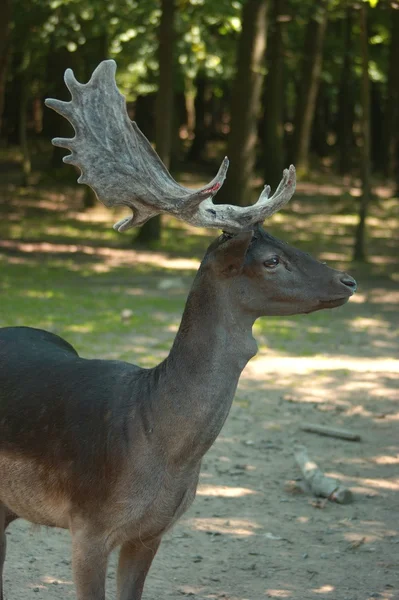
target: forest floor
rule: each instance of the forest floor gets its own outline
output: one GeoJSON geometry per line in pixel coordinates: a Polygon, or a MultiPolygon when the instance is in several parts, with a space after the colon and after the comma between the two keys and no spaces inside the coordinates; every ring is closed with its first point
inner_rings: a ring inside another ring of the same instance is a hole
{"type": "MultiPolygon", "coordinates": [[[[342,308],[296,317],[260,319],[254,328],[260,351],[244,371],[230,415],[216,443],[204,458],[197,499],[175,528],[165,537],[148,577],[144,595],[145,600],[189,598],[201,600],[259,600],[266,598],[349,600],[399,600],[399,394],[398,390],[399,344],[398,203],[382,190],[369,219],[368,265],[349,264],[355,221],[351,191],[316,183],[300,188],[289,210],[274,216],[269,227],[273,234],[356,276],[360,291],[342,308]],[[311,456],[327,474],[338,478],[355,493],[353,504],[340,505],[295,492],[291,482],[301,477],[292,453],[295,442],[305,443],[311,456]],[[346,428],[362,435],[360,443],[322,437],[299,430],[303,421],[346,428]]],[[[86,357],[118,358],[151,367],[164,358],[171,346],[193,276],[212,233],[187,228],[169,219],[162,244],[152,252],[129,247],[129,234],[117,235],[109,226],[118,219],[100,206],[82,213],[80,190],[46,188],[20,188],[10,184],[0,186],[0,326],[22,324],[49,329],[67,338],[86,357]]],[[[12,600],[74,598],[68,532],[37,528],[19,520],[9,527],[5,582],[6,597],[12,600]]],[[[108,597],[115,598],[115,555],[108,571],[108,597]]]]}

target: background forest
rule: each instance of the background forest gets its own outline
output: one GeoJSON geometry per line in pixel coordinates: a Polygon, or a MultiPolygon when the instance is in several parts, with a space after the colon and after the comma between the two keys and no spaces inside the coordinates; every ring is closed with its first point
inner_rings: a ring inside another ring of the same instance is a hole
{"type": "MultiPolygon", "coordinates": [[[[214,169],[226,152],[231,162],[227,181],[215,200],[245,205],[253,201],[252,190],[265,180],[273,186],[279,182],[283,168],[293,161],[302,181],[313,173],[346,177],[343,181],[357,182],[355,209],[359,216],[353,255],[358,259],[365,259],[364,223],[371,192],[370,177],[399,185],[399,68],[399,2],[384,0],[377,2],[279,0],[34,0],[3,0],[0,27],[0,95],[1,143],[3,162],[16,161],[20,167],[22,185],[48,177],[75,178],[72,168],[60,169],[63,150],[50,148],[49,139],[69,133],[69,124],[42,106],[45,96],[69,99],[62,77],[65,68],[72,67],[79,81],[87,81],[96,65],[103,59],[114,58],[118,63],[117,82],[129,102],[129,111],[172,171],[214,169]]],[[[154,219],[145,226],[138,237],[145,243],[160,237],[160,222],[154,219]]],[[[84,198],[86,208],[96,202],[88,189],[84,198]]]]}

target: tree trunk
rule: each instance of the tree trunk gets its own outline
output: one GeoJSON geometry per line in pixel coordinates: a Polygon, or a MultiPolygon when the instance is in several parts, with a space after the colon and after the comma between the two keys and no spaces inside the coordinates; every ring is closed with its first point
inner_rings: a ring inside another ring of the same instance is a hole
{"type": "Polygon", "coordinates": [[[242,16],[242,32],[238,43],[237,60],[237,68],[233,86],[231,109],[231,129],[228,140],[228,154],[230,161],[230,167],[226,181],[216,198],[218,202],[244,205],[249,203],[250,185],[253,174],[256,156],[257,126],[264,75],[263,70],[264,55],[266,44],[267,24],[266,20],[267,12],[267,0],[248,0],[244,5],[242,16]]]}
{"type": "Polygon", "coordinates": [[[355,107],[354,90],[354,80],[352,72],[353,28],[353,19],[354,15],[352,6],[347,8],[345,23],[345,39],[343,51],[343,61],[338,98],[337,129],[338,167],[338,171],[342,176],[350,171],[353,160],[354,143],[353,134],[353,127],[355,107]]]}
{"type": "Polygon", "coordinates": [[[136,100],[135,105],[134,118],[137,122],[140,128],[149,140],[153,142],[155,138],[155,115],[156,93],[152,93],[144,95],[139,95],[136,100]]]}
{"type": "Polygon", "coordinates": [[[200,69],[197,74],[195,82],[196,88],[196,93],[194,103],[195,122],[194,131],[194,139],[188,155],[189,160],[193,161],[197,161],[201,160],[206,144],[208,136],[208,130],[206,122],[206,112],[208,88],[206,74],[204,69],[200,69]]]}
{"type": "Polygon", "coordinates": [[[13,73],[12,85],[8,91],[4,114],[7,126],[8,138],[8,143],[18,144],[22,154],[22,185],[27,185],[29,176],[31,171],[31,163],[28,143],[27,128],[27,115],[29,98],[30,68],[30,54],[28,50],[23,50],[19,51],[14,51],[12,63],[13,73]]]}
{"type": "Polygon", "coordinates": [[[84,75],[85,81],[88,81],[94,70],[100,62],[109,58],[109,41],[107,32],[104,31],[95,36],[86,35],[87,39],[82,49],[81,53],[84,65],[84,75]]]}
{"type": "Polygon", "coordinates": [[[366,3],[361,3],[359,11],[360,29],[361,60],[362,64],[361,97],[362,114],[361,119],[361,123],[363,135],[363,142],[361,150],[361,166],[362,194],[359,206],[359,220],[356,230],[353,259],[359,261],[365,261],[366,257],[365,244],[365,237],[366,219],[371,190],[370,185],[370,85],[368,69],[369,65],[368,50],[367,6],[366,3]]]}
{"type": "Polygon", "coordinates": [[[19,100],[19,143],[22,154],[22,185],[27,186],[29,182],[29,176],[31,172],[31,160],[28,142],[27,121],[27,115],[29,95],[28,81],[24,70],[21,75],[22,77],[21,96],[19,100]]]}
{"type": "Polygon", "coordinates": [[[318,90],[322,66],[324,37],[327,25],[327,12],[325,2],[321,2],[317,15],[311,17],[306,28],[303,58],[299,92],[296,105],[294,143],[294,161],[299,172],[306,173],[309,166],[309,151],[312,127],[315,111],[318,90]]]}
{"type": "Polygon", "coordinates": [[[370,149],[371,153],[371,169],[379,172],[383,172],[386,160],[385,156],[382,126],[383,122],[384,124],[383,113],[382,83],[371,81],[370,100],[370,127],[371,129],[370,136],[373,141],[370,149]]]}
{"type": "Polygon", "coordinates": [[[18,145],[20,142],[20,100],[22,96],[23,80],[22,65],[24,52],[14,49],[10,62],[10,67],[12,74],[12,78],[7,87],[7,92],[4,99],[3,118],[3,133],[6,137],[8,145],[18,145]]]}
{"type": "Polygon", "coordinates": [[[330,105],[330,101],[327,88],[328,84],[321,82],[318,93],[316,103],[313,127],[311,133],[310,152],[314,153],[320,159],[328,155],[330,150],[328,139],[330,131],[331,120],[330,117],[331,112],[330,105]]]}
{"type": "Polygon", "coordinates": [[[270,33],[267,56],[268,71],[265,88],[264,147],[264,174],[266,182],[274,189],[281,179],[284,166],[284,68],[284,31],[285,21],[283,17],[285,0],[274,0],[273,5],[270,26],[270,33]]]}
{"type": "Polygon", "coordinates": [[[392,3],[390,13],[392,25],[391,28],[391,37],[388,72],[387,93],[384,112],[383,138],[384,162],[383,168],[386,176],[392,177],[397,170],[396,155],[399,150],[399,110],[399,70],[398,66],[399,46],[399,8],[392,3]]]}
{"type": "Polygon", "coordinates": [[[3,113],[6,83],[7,69],[10,47],[10,38],[11,8],[11,4],[10,0],[3,0],[1,9],[0,30],[0,133],[1,135],[2,123],[2,117],[3,113]]]}
{"type": "MultiPolygon", "coordinates": [[[[175,0],[162,0],[161,4],[162,12],[158,36],[159,42],[158,48],[159,64],[159,87],[156,102],[156,123],[155,140],[157,153],[168,169],[170,164],[172,144],[174,91],[173,91],[174,57],[175,35],[174,30],[175,8],[175,0]]],[[[140,243],[148,244],[159,241],[161,236],[161,216],[159,215],[149,220],[140,230],[136,239],[140,243]]]]}

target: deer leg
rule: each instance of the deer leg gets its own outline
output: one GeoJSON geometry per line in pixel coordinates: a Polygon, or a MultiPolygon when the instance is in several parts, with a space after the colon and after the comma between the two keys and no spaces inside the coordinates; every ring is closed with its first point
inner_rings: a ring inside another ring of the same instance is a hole
{"type": "Polygon", "coordinates": [[[6,520],[5,507],[2,505],[0,509],[0,600],[3,600],[4,597],[3,592],[3,571],[6,554],[6,536],[5,532],[6,526],[6,520]]]}
{"type": "Polygon", "coordinates": [[[119,559],[117,580],[118,596],[118,600],[141,600],[144,585],[147,574],[160,544],[160,537],[154,540],[142,542],[128,542],[122,545],[120,552],[119,559]]]}
{"type": "Polygon", "coordinates": [[[3,589],[3,571],[6,554],[6,530],[9,524],[13,521],[19,517],[13,513],[8,511],[6,507],[1,504],[0,507],[0,600],[3,600],[4,596],[3,589]]]}
{"type": "Polygon", "coordinates": [[[105,600],[105,584],[108,556],[108,552],[105,547],[104,540],[84,530],[72,531],[72,566],[76,592],[77,600],[105,600]]]}

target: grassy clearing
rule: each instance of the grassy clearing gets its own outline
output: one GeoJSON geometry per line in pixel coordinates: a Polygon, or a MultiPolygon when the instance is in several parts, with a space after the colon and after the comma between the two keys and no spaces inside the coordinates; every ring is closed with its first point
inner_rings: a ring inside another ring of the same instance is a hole
{"type": "MultiPolygon", "coordinates": [[[[0,325],[27,325],[48,329],[68,338],[83,355],[109,357],[137,361],[146,366],[155,364],[166,355],[178,326],[187,293],[198,263],[214,233],[204,230],[193,230],[167,217],[162,243],[150,252],[132,247],[132,234],[119,235],[110,227],[119,216],[119,211],[111,213],[100,205],[85,213],[81,209],[81,189],[66,187],[21,188],[4,184],[0,189],[0,325]],[[131,317],[122,317],[126,308],[132,312],[131,317]]],[[[321,354],[344,354],[349,335],[362,355],[390,355],[393,351],[397,281],[395,235],[398,224],[398,203],[392,199],[379,200],[373,208],[369,226],[369,265],[350,265],[351,246],[356,219],[347,196],[326,198],[306,194],[306,189],[296,196],[291,209],[275,215],[269,227],[272,233],[338,267],[348,269],[360,282],[360,291],[354,302],[334,311],[326,311],[302,317],[262,319],[256,324],[256,335],[264,352],[309,356],[321,354]]]]}

